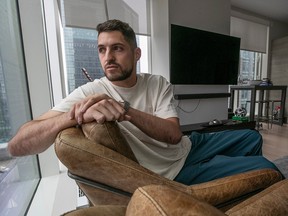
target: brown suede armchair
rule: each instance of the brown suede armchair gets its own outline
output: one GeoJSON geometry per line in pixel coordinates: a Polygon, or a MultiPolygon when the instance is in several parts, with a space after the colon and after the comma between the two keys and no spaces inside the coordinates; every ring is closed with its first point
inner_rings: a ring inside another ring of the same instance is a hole
{"type": "Polygon", "coordinates": [[[282,180],[282,175],[277,171],[268,169],[253,171],[219,179],[205,183],[188,186],[179,183],[165,178],[139,165],[132,151],[120,131],[116,122],[107,122],[103,124],[89,123],[77,128],[69,128],[62,131],[58,134],[55,143],[55,150],[58,157],[64,165],[68,168],[70,177],[74,178],[81,189],[90,201],[91,206],[98,206],[109,205],[110,210],[112,204],[116,210],[115,205],[126,211],[126,207],[128,204],[133,206],[130,200],[133,193],[138,189],[145,188],[155,187],[168,188],[168,193],[181,193],[184,197],[188,196],[200,203],[204,203],[224,212],[251,196],[282,180]]]}

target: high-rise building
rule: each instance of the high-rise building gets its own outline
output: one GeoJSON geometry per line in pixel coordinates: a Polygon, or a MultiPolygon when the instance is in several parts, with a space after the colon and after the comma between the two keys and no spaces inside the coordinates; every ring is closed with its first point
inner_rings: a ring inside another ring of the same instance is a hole
{"type": "Polygon", "coordinates": [[[0,146],[2,142],[3,143],[6,143],[11,138],[12,134],[11,130],[11,126],[8,114],[8,106],[6,90],[5,84],[4,73],[1,60],[0,58],[0,146]]]}
{"type": "Polygon", "coordinates": [[[97,31],[93,30],[76,28],[70,28],[66,27],[64,30],[65,43],[66,63],[67,69],[68,91],[70,92],[79,86],[85,84],[88,80],[81,70],[83,67],[87,70],[92,79],[99,78],[103,76],[103,71],[100,62],[98,58],[97,41],[97,31]]]}

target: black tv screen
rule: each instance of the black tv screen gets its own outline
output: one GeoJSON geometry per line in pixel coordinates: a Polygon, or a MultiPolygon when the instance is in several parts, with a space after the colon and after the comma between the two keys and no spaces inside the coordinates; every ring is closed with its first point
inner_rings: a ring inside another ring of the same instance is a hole
{"type": "Polygon", "coordinates": [[[172,24],[171,27],[171,33],[170,80],[171,84],[194,85],[222,85],[237,84],[238,71],[239,65],[240,43],[240,38],[220,34],[196,29],[172,24]]]}

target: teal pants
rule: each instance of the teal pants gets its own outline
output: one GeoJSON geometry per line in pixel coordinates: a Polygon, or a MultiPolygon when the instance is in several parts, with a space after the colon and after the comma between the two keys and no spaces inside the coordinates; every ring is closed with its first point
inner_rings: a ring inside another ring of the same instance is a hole
{"type": "Polygon", "coordinates": [[[262,156],[262,137],[258,131],[246,129],[244,130],[231,130],[209,133],[204,133],[192,132],[190,139],[192,143],[192,147],[189,153],[184,165],[179,173],[174,180],[183,184],[190,185],[209,181],[215,179],[249,171],[267,168],[271,168],[278,171],[277,167],[271,162],[262,156]]]}

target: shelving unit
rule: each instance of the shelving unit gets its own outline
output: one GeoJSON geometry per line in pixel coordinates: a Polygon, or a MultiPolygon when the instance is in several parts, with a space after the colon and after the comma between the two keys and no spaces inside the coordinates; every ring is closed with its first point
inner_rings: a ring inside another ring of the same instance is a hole
{"type": "Polygon", "coordinates": [[[278,124],[282,126],[284,122],[284,112],[285,108],[286,94],[287,86],[282,85],[266,86],[260,86],[256,85],[254,86],[250,85],[252,86],[230,86],[230,90],[231,96],[229,108],[233,110],[235,109],[234,106],[235,93],[236,91],[247,90],[251,91],[250,108],[249,117],[250,121],[256,120],[258,124],[260,120],[261,121],[262,120],[260,114],[264,113],[263,112],[263,105],[265,104],[272,108],[273,109],[275,105],[276,102],[280,104],[281,107],[278,120],[277,123],[273,118],[270,122],[278,124]],[[265,92],[269,92],[271,91],[281,91],[281,98],[278,100],[268,99],[264,98],[265,92]],[[255,111],[257,102],[258,104],[258,115],[256,115],[255,111]],[[258,97],[257,99],[257,93],[259,92],[258,97]],[[271,107],[270,105],[271,102],[271,107]]]}

